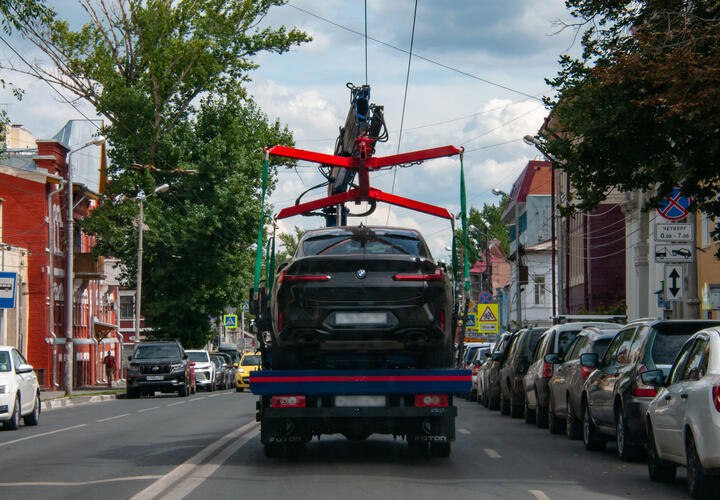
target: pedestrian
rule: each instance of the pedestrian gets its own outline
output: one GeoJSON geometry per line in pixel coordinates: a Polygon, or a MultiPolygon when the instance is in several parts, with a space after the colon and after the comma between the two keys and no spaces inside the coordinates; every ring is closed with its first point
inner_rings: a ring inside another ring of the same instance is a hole
{"type": "Polygon", "coordinates": [[[113,376],[116,366],[116,361],[111,351],[108,351],[103,361],[105,368],[106,376],[108,383],[108,387],[112,387],[113,376]]]}

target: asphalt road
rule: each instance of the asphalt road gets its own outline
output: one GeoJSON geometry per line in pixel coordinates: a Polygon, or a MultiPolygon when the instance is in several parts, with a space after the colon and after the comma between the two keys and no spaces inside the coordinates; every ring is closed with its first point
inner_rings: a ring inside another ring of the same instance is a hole
{"type": "Polygon", "coordinates": [[[673,485],[660,485],[649,482],[645,463],[621,463],[611,447],[600,453],[585,452],[581,443],[557,436],[463,400],[455,401],[461,410],[457,422],[457,437],[450,459],[426,459],[409,456],[404,443],[385,436],[373,436],[362,443],[350,443],[341,437],[328,436],[308,444],[306,455],[298,459],[269,459],[264,456],[254,416],[255,397],[247,393],[221,392],[196,394],[187,398],[164,396],[134,400],[116,400],[43,412],[39,426],[0,433],[0,498],[44,499],[97,498],[102,500],[199,497],[204,498],[381,499],[385,498],[434,499],[523,498],[527,499],[686,498],[684,470],[673,485]]]}

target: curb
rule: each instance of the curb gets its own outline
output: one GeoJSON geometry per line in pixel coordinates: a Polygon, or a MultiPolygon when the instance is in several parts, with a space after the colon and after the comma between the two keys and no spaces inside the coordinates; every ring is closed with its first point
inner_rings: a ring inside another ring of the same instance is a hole
{"type": "Polygon", "coordinates": [[[118,399],[118,395],[95,395],[97,396],[80,397],[72,399],[66,397],[42,401],[42,411],[67,407],[83,405],[92,403],[96,403],[111,400],[118,399]]]}

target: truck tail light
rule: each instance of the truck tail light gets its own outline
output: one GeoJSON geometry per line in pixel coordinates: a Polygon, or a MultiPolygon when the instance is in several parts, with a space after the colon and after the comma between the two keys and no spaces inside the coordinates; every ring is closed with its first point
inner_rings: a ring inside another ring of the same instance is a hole
{"type": "Polygon", "coordinates": [[[444,394],[415,394],[415,407],[446,407],[450,404],[448,402],[449,400],[448,395],[444,394]]]}
{"type": "Polygon", "coordinates": [[[309,274],[305,275],[296,275],[288,274],[283,270],[278,277],[278,283],[293,282],[320,282],[329,281],[332,277],[328,275],[309,274]]]}
{"type": "Polygon", "coordinates": [[[303,395],[285,395],[281,396],[271,396],[271,408],[302,408],[306,407],[306,397],[303,395]]]}
{"type": "Polygon", "coordinates": [[[441,268],[439,268],[432,274],[397,274],[393,276],[393,280],[398,281],[442,281],[444,278],[444,274],[441,268]]]}
{"type": "Polygon", "coordinates": [[[553,374],[553,365],[550,363],[544,362],[543,365],[542,374],[542,378],[552,378],[553,374]]]}
{"type": "Polygon", "coordinates": [[[715,408],[719,413],[720,411],[720,385],[712,387],[712,397],[715,408]]]}

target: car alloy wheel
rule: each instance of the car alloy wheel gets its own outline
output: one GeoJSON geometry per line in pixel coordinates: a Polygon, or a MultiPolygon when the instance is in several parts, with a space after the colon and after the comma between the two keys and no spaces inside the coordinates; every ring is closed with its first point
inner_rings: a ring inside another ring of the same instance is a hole
{"type": "Polygon", "coordinates": [[[6,429],[13,430],[18,429],[20,420],[20,413],[21,403],[20,397],[19,393],[16,397],[15,403],[11,417],[5,424],[6,429]]]}
{"type": "Polygon", "coordinates": [[[691,433],[687,436],[686,443],[686,450],[688,491],[691,497],[696,498],[702,498],[711,493],[711,482],[718,479],[709,477],[705,472],[703,468],[699,457],[697,451],[693,435],[691,433]]]}
{"type": "Polygon", "coordinates": [[[616,435],[617,453],[620,459],[624,461],[634,461],[639,459],[642,453],[642,449],[639,447],[628,442],[628,436],[627,421],[621,408],[616,411],[616,435]]]}
{"type": "Polygon", "coordinates": [[[591,417],[589,407],[586,402],[584,406],[583,417],[583,440],[586,451],[598,451],[604,449],[606,444],[604,440],[599,436],[591,417]]]}

